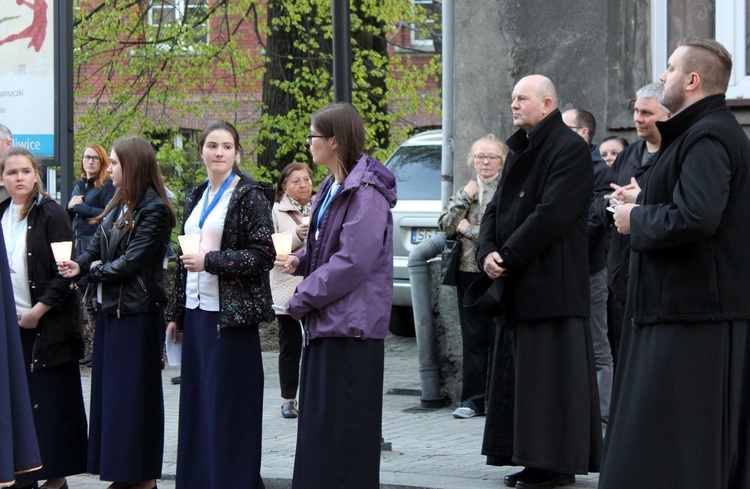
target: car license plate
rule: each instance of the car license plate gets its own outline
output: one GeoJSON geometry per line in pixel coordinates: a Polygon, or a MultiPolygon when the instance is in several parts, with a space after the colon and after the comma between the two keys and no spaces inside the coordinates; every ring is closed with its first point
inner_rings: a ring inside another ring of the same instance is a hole
{"type": "Polygon", "coordinates": [[[412,228],[411,241],[412,244],[417,244],[426,239],[428,239],[435,235],[439,230],[435,228],[412,228]]]}

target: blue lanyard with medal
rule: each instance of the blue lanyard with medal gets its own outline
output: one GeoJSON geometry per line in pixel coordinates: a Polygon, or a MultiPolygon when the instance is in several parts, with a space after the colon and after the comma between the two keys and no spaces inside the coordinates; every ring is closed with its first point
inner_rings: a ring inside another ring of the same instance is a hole
{"type": "Polygon", "coordinates": [[[324,199],[321,205],[318,210],[315,237],[316,241],[319,237],[321,220],[324,214],[332,198],[340,187],[341,185],[334,182],[330,188],[330,190],[324,199]]]}
{"type": "Polygon", "coordinates": [[[203,207],[199,221],[199,227],[202,235],[202,228],[208,216],[217,204],[235,177],[235,173],[231,172],[225,180],[209,204],[208,199],[210,192],[210,182],[207,188],[204,197],[203,207]]]}

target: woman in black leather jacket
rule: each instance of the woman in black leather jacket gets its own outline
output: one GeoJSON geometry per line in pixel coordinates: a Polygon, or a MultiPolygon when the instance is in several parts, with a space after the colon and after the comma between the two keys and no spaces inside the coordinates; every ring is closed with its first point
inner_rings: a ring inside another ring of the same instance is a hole
{"type": "Polygon", "coordinates": [[[86,421],[78,361],[83,354],[80,301],[77,292],[71,288],[71,280],[58,275],[50,243],[72,241],[73,234],[64,209],[45,193],[38,182],[38,167],[34,157],[26,148],[14,147],[5,151],[0,159],[0,176],[11,197],[0,205],[0,212],[11,277],[24,358],[24,364],[33,411],[34,423],[43,465],[42,469],[17,475],[16,488],[36,487],[37,480],[46,479],[43,489],[58,489],[67,485],[65,477],[86,471],[86,421]]]}
{"type": "Polygon", "coordinates": [[[164,327],[162,309],[166,304],[162,263],[176,219],[165,192],[154,152],[149,142],[139,137],[129,137],[116,142],[110,155],[109,172],[117,191],[103,213],[97,217],[98,227],[87,250],[74,261],[63,262],[58,265],[62,276],[70,277],[85,273],[89,283],[96,285],[100,308],[97,320],[97,334],[95,338],[91,390],[88,472],[100,475],[101,480],[117,481],[110,485],[110,489],[150,489],[156,487],[156,479],[161,476],[164,434],[164,414],[161,375],[161,357],[164,327]]]}

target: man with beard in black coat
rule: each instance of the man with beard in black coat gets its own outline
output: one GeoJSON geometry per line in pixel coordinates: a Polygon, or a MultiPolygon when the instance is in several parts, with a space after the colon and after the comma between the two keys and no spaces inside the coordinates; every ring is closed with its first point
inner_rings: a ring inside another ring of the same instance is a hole
{"type": "Polygon", "coordinates": [[[662,136],[661,147],[641,180],[637,204],[617,205],[614,216],[618,232],[630,234],[631,258],[626,317],[632,317],[628,339],[621,350],[600,483],[600,489],[640,488],[647,489],[702,487],[721,489],[750,488],[750,333],[750,258],[748,254],[750,203],[750,142],[724,100],[732,68],[731,54],[715,40],[688,38],[679,43],[660,78],[665,88],[661,103],[675,115],[657,125],[662,136]]]}
{"type": "Polygon", "coordinates": [[[499,327],[491,376],[483,448],[489,465],[522,465],[524,470],[505,478],[506,486],[522,488],[544,488],[575,483],[575,475],[598,470],[601,447],[601,426],[594,358],[588,320],[590,309],[587,228],[589,208],[593,189],[593,170],[588,144],[565,125],[560,114],[555,87],[549,79],[538,74],[521,79],[513,90],[511,107],[515,126],[520,128],[507,142],[510,149],[500,184],[481,222],[477,256],[479,265],[491,279],[505,281],[503,301],[506,308],[505,322],[499,327]]]}

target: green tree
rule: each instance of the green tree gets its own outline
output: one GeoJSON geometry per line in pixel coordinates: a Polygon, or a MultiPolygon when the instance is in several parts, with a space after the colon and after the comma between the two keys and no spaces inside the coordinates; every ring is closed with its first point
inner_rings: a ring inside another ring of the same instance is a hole
{"type": "MultiPolygon", "coordinates": [[[[292,161],[309,161],[309,153],[304,142],[309,129],[309,115],[333,100],[331,0],[268,0],[266,58],[266,69],[263,84],[263,109],[258,132],[258,163],[262,166],[279,170],[292,161]]],[[[369,151],[382,160],[394,149],[395,143],[404,139],[411,127],[403,122],[415,107],[421,107],[429,113],[438,113],[440,105],[439,93],[425,91],[428,82],[440,76],[439,56],[433,57],[425,64],[403,53],[389,54],[389,47],[393,47],[392,38],[396,26],[423,25],[434,15],[406,0],[351,0],[353,103],[361,112],[367,123],[369,151]]]]}
{"type": "MultiPolygon", "coordinates": [[[[78,149],[91,140],[109,147],[116,138],[130,134],[150,135],[159,149],[159,159],[168,185],[177,195],[180,208],[186,190],[204,177],[194,145],[173,146],[170,141],[185,119],[230,119],[249,140],[243,142],[246,168],[269,181],[283,165],[292,160],[309,161],[306,143],[310,114],[332,100],[331,61],[331,0],[75,0],[74,43],[76,123],[76,142],[78,149]],[[263,49],[244,49],[249,38],[258,39],[263,49]]],[[[353,100],[367,121],[371,151],[382,160],[409,131],[409,115],[419,107],[431,114],[439,111],[439,92],[424,93],[428,82],[439,77],[439,57],[419,58],[387,52],[394,32],[406,25],[426,25],[429,13],[407,0],[352,0],[353,100]]]]}

